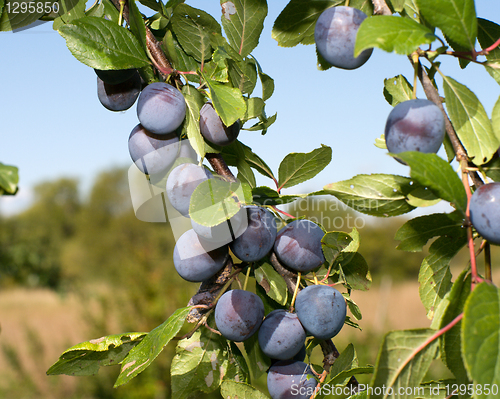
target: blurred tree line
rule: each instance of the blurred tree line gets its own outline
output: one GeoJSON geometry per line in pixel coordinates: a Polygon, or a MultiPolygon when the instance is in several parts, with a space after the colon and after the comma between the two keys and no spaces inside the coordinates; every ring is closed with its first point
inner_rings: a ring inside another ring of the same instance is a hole
{"type": "MultiPolygon", "coordinates": [[[[0,289],[19,286],[49,288],[61,293],[76,293],[86,308],[85,318],[91,334],[90,338],[126,331],[149,331],[160,324],[179,307],[184,306],[196,291],[198,285],[181,280],[175,271],[172,260],[174,238],[168,223],[144,223],[135,218],[131,203],[126,168],[100,173],[87,196],[83,197],[77,180],[67,179],[45,182],[36,186],[33,204],[22,213],[8,217],[0,217],[0,289]]],[[[317,197],[298,201],[288,206],[285,210],[295,216],[305,216],[324,225],[326,229],[349,232],[355,227],[360,231],[361,239],[360,251],[367,261],[376,285],[382,275],[390,275],[393,280],[417,279],[419,268],[425,253],[407,253],[396,250],[395,232],[404,222],[403,218],[381,219],[367,219],[330,198],[317,197]]],[[[97,377],[82,377],[73,398],[90,398],[141,399],[170,397],[169,369],[175,346],[170,344],[150,367],[124,388],[116,390],[111,388],[119,371],[117,367],[102,369],[97,377]]],[[[27,395],[21,395],[16,391],[16,397],[38,397],[27,395]]],[[[19,383],[19,389],[28,389],[25,384],[19,383]]],[[[205,398],[219,395],[199,395],[205,398]]]]}
{"type": "MultiPolygon", "coordinates": [[[[42,183],[35,187],[35,197],[32,206],[20,214],[9,217],[0,217],[0,287],[16,285],[49,287],[56,290],[72,289],[76,286],[90,282],[102,282],[121,287],[142,285],[141,297],[156,294],[149,281],[161,282],[163,289],[175,289],[183,284],[179,277],[171,278],[170,274],[175,272],[171,261],[174,242],[170,226],[164,223],[144,223],[135,218],[131,204],[126,169],[117,169],[99,174],[87,198],[83,199],[77,181],[73,179],[62,179],[42,183]]],[[[382,219],[367,219],[332,199],[320,197],[301,200],[290,205],[286,210],[294,215],[305,216],[324,225],[327,230],[350,231],[354,227],[361,231],[361,252],[367,260],[373,275],[389,274],[395,279],[415,278],[424,255],[420,253],[410,254],[396,250],[397,243],[394,239],[394,235],[403,222],[402,218],[382,219]]]]}

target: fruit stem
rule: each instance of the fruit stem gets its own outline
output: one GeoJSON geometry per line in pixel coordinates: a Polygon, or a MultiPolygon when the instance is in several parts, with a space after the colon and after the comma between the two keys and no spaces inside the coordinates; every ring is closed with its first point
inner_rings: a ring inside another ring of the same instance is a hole
{"type": "Polygon", "coordinates": [[[290,218],[295,219],[296,217],[284,211],[279,209],[276,206],[272,206],[272,210],[273,209],[278,212],[281,213],[290,218]]]}
{"type": "Polygon", "coordinates": [[[243,290],[246,290],[247,288],[247,286],[249,278],[252,265],[253,264],[249,264],[247,268],[247,272],[245,278],[244,284],[243,286],[243,290]]]}
{"type": "Polygon", "coordinates": [[[298,291],[299,291],[299,287],[301,278],[301,272],[298,272],[297,279],[296,287],[295,288],[291,303],[290,310],[293,311],[296,298],[298,291]]]}
{"type": "Polygon", "coordinates": [[[319,285],[318,279],[315,272],[313,272],[314,282],[315,285],[319,285]]]}
{"type": "Polygon", "coordinates": [[[485,49],[481,50],[483,51],[478,52],[478,54],[485,55],[492,51],[499,46],[500,46],[500,37],[497,41],[490,46],[485,49]]]}
{"type": "Polygon", "coordinates": [[[349,5],[350,0],[346,0],[344,6],[346,7],[350,6],[349,5]]]}
{"type": "Polygon", "coordinates": [[[412,99],[416,99],[417,97],[417,89],[418,69],[418,62],[419,56],[417,52],[413,52],[415,53],[412,53],[411,58],[413,63],[414,71],[413,89],[412,92],[412,99]]]}
{"type": "Polygon", "coordinates": [[[120,7],[119,14],[118,25],[121,26],[122,26],[123,21],[123,17],[125,2],[125,0],[121,0],[119,1],[120,7]]]}

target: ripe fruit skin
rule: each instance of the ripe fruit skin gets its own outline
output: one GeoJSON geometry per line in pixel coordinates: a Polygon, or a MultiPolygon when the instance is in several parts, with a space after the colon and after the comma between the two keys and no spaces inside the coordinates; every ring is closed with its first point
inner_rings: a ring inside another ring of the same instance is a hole
{"type": "Polygon", "coordinates": [[[234,240],[230,245],[232,251],[240,260],[248,262],[258,261],[268,254],[272,248],[277,234],[276,220],[272,214],[267,209],[256,206],[247,206],[248,225],[245,231],[234,240]]]}
{"type": "Polygon", "coordinates": [[[240,129],[240,125],[238,121],[228,127],[224,125],[221,119],[217,114],[212,104],[207,102],[200,110],[200,130],[203,137],[211,143],[222,146],[225,146],[230,144],[236,140],[239,134],[240,129]]]}
{"type": "Polygon", "coordinates": [[[173,259],[175,268],[180,276],[184,279],[191,282],[200,282],[206,280],[214,275],[223,268],[229,256],[227,245],[208,251],[204,248],[212,248],[191,229],[185,232],[178,240],[174,248],[173,259]]]}
{"type": "Polygon", "coordinates": [[[470,218],[473,225],[480,235],[493,244],[500,245],[500,183],[494,182],[479,187],[473,194],[470,201],[470,218]]]}
{"type": "Polygon", "coordinates": [[[98,98],[102,105],[108,110],[117,112],[120,111],[124,111],[132,107],[140,93],[142,85],[140,76],[136,71],[133,76],[124,82],[113,85],[105,83],[97,76],[97,90],[98,98]]]}
{"type": "Polygon", "coordinates": [[[171,165],[175,162],[180,146],[179,138],[175,132],[167,135],[157,135],[147,131],[139,123],[131,132],[128,142],[129,152],[132,159],[141,172],[150,175],[167,172],[171,165]]]}
{"type": "Polygon", "coordinates": [[[203,226],[192,220],[191,221],[192,226],[196,233],[208,241],[215,242],[223,244],[227,244],[233,241],[235,237],[237,237],[247,228],[246,215],[246,208],[241,208],[234,216],[220,224],[212,227],[203,226]]]}
{"type": "Polygon", "coordinates": [[[167,195],[173,207],[183,215],[189,218],[189,205],[192,193],[200,183],[212,177],[211,173],[206,169],[204,167],[189,163],[185,163],[175,167],[167,178],[166,189],[167,195]]]}
{"type": "Polygon", "coordinates": [[[271,358],[280,360],[289,359],[299,353],[305,342],[306,337],[306,333],[297,316],[295,313],[290,313],[282,309],[278,309],[269,313],[264,320],[260,327],[258,335],[259,344],[264,354],[271,358]]]}
{"type": "Polygon", "coordinates": [[[94,69],[95,72],[100,79],[104,82],[108,84],[115,85],[123,82],[131,78],[137,71],[137,69],[132,69],[110,70],[104,70],[94,69]]]}
{"type": "Polygon", "coordinates": [[[385,140],[389,152],[397,154],[398,153],[408,151],[419,151],[425,153],[436,153],[439,149],[443,141],[445,133],[445,123],[443,115],[439,107],[429,100],[423,99],[415,99],[405,101],[396,105],[388,116],[385,128],[385,140]]]}
{"type": "Polygon", "coordinates": [[[321,285],[311,285],[300,291],[297,296],[295,304],[297,316],[308,333],[319,339],[328,339],[333,337],[338,334],[343,327],[346,315],[346,305],[345,300],[340,292],[332,287],[321,285]]]}
{"type": "Polygon", "coordinates": [[[270,367],[267,379],[267,384],[269,393],[272,399],[306,399],[310,398],[316,386],[317,382],[309,366],[305,363],[301,361],[291,360],[281,360],[270,367]]]}
{"type": "Polygon", "coordinates": [[[324,235],[323,230],[315,223],[305,219],[300,220],[296,220],[289,224],[279,231],[274,246],[274,250],[279,260],[286,266],[294,270],[302,272],[308,272],[320,266],[325,260],[322,250],[321,240],[324,235]]]}
{"type": "Polygon", "coordinates": [[[355,8],[343,6],[327,8],[320,16],[317,21],[314,34],[317,49],[321,56],[333,66],[344,69],[355,69],[363,65],[371,56],[373,49],[364,50],[358,57],[354,58],[354,49],[357,32],[361,23],[367,17],[365,13],[355,8]]]}
{"type": "Polygon", "coordinates": [[[257,295],[251,292],[237,289],[225,292],[218,301],[215,310],[215,322],[218,329],[226,339],[236,342],[241,342],[251,337],[259,328],[263,320],[265,313],[263,302],[257,295]]]}
{"type": "Polygon", "coordinates": [[[137,113],[140,123],[149,131],[156,134],[166,134],[175,131],[182,123],[186,114],[186,104],[182,93],[174,87],[168,84],[161,82],[156,82],[146,86],[139,97],[137,108],[137,113]]]}

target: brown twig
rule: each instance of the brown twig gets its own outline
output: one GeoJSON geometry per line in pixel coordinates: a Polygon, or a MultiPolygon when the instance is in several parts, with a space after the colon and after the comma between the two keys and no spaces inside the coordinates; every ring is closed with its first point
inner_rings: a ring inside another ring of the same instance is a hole
{"type": "Polygon", "coordinates": [[[223,177],[226,181],[233,182],[237,182],[237,180],[233,174],[220,154],[216,153],[205,153],[205,157],[211,165],[215,172],[219,175],[223,177]]]}
{"type": "MultiPolygon", "coordinates": [[[[470,170],[468,156],[466,151],[459,139],[453,126],[444,108],[438,92],[434,85],[422,66],[419,60],[417,63],[417,73],[427,98],[438,106],[441,110],[444,116],[445,122],[445,129],[453,147],[457,159],[462,167],[462,173],[466,173],[471,179],[476,187],[479,187],[484,184],[476,171],[470,170]]],[[[410,61],[413,65],[413,60],[409,57],[410,61]]]]}
{"type": "MultiPolygon", "coordinates": [[[[161,73],[163,74],[168,71],[174,71],[171,64],[162,50],[160,44],[155,37],[151,31],[146,25],[146,40],[147,48],[150,54],[153,59],[153,63],[158,66],[161,73]]],[[[129,13],[129,9],[128,2],[125,2],[123,10],[123,17],[128,24],[130,24],[129,13]]],[[[111,1],[119,11],[120,9],[120,0],[111,0],[111,1]]]]}
{"type": "Polygon", "coordinates": [[[281,264],[277,258],[274,252],[272,252],[270,258],[271,263],[273,267],[284,280],[290,293],[293,295],[295,291],[297,282],[297,275],[284,267],[281,264]]]}

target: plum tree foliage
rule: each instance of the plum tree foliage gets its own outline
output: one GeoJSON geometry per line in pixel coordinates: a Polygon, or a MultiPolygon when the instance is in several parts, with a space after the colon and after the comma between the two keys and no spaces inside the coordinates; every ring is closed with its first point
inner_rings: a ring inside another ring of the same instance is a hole
{"type": "MultiPolygon", "coordinates": [[[[454,374],[447,386],[470,387],[457,393],[463,398],[498,398],[500,379],[500,292],[492,282],[489,244],[499,244],[500,182],[500,98],[489,115],[471,89],[446,74],[440,60],[453,56],[462,68],[484,69],[500,85],[500,24],[476,16],[474,0],[290,0],[274,22],[272,36],[282,47],[317,44],[318,68],[335,78],[333,67],[370,69],[369,54],[381,50],[406,56],[415,76],[387,76],[382,95],[394,108],[385,137],[376,141],[377,148],[388,149],[409,167],[409,177],[386,174],[357,175],[308,194],[284,195],[281,191],[315,177],[331,162],[332,148],[322,145],[310,153],[288,153],[276,173],[242,141],[247,131],[271,132],[276,115],[268,116],[265,107],[274,90],[274,81],[251,53],[258,45],[267,12],[266,0],[221,0],[221,15],[213,16],[180,0],[100,0],[86,10],[86,0],[59,0],[59,12],[16,16],[0,1],[0,30],[18,29],[40,18],[51,20],[74,57],[97,72],[107,85],[121,85],[137,69],[142,83],[137,108],[139,120],[145,131],[131,134],[130,150],[134,163],[163,148],[159,135],[175,136],[175,150],[187,164],[157,159],[166,176],[155,180],[155,188],[198,228],[179,237],[173,261],[182,278],[203,283],[186,307],[179,309],[150,333],[124,333],[82,343],[66,350],[47,374],[92,375],[102,366],[121,364],[115,387],[126,383],[143,371],[188,323],[191,331],[176,340],[177,353],[172,362],[172,397],[183,399],[194,393],[220,391],[223,398],[268,398],[253,384],[273,358],[286,359],[268,369],[269,393],[274,398],[288,395],[296,378],[313,390],[305,397],[320,396],[322,386],[350,388],[350,398],[392,398],[400,387],[422,388],[424,398],[433,397],[427,375],[432,362],[439,359],[454,374]],[[420,298],[430,320],[429,328],[387,332],[373,366],[359,367],[352,344],[339,353],[330,338],[344,325],[357,328],[362,313],[351,297],[353,291],[370,289],[371,279],[368,266],[359,251],[360,232],[328,231],[309,221],[296,221],[279,207],[303,197],[329,194],[361,213],[381,217],[397,216],[442,200],[452,205],[454,212],[419,216],[405,222],[396,234],[400,251],[420,251],[433,240],[419,272],[420,298]],[[238,255],[237,244],[218,244],[200,237],[205,226],[210,237],[215,226],[228,226],[229,241],[242,236],[227,223],[249,205],[267,215],[259,220],[261,232],[250,225],[247,242],[253,256],[238,255]],[[220,130],[210,140],[200,127],[200,110],[210,102],[220,130]],[[234,344],[242,335],[230,326],[243,321],[248,314],[258,324],[265,317],[258,330],[241,345],[234,344]],[[469,247],[470,261],[458,275],[451,275],[450,260],[464,247],[469,247]],[[247,297],[229,289],[241,275],[245,280],[243,291],[255,281],[256,293],[247,297]],[[394,128],[417,144],[398,146],[391,142],[394,128]],[[360,393],[356,374],[371,374],[370,389],[360,393]],[[320,348],[324,356],[323,365],[311,364],[311,352],[320,348]],[[255,171],[268,178],[272,187],[256,185],[255,171]],[[308,294],[312,289],[336,294],[322,300],[308,294]],[[313,330],[322,321],[333,323],[325,335],[313,330]],[[307,346],[305,363],[289,360],[301,351],[307,346]],[[428,100],[416,100],[416,85],[420,84],[428,100]],[[329,305],[341,309],[332,320],[325,312],[329,305]],[[446,149],[446,160],[435,153],[441,144],[446,149]],[[278,235],[270,226],[277,220],[282,227],[278,235]],[[268,314],[264,316],[255,298],[260,298],[268,314]],[[308,338],[300,319],[313,333],[308,338]],[[239,298],[229,305],[223,303],[234,296],[239,298]],[[338,35],[337,26],[345,28],[344,35],[338,35]]],[[[0,194],[16,194],[18,178],[17,167],[0,164],[0,194]]],[[[451,397],[454,392],[444,392],[442,384],[439,397],[451,397]]],[[[152,163],[140,171],[151,174],[152,163]]]]}

